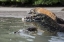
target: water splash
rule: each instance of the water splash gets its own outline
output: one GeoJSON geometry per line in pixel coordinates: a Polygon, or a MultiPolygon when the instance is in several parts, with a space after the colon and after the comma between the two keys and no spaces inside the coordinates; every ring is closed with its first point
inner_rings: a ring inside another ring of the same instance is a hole
{"type": "Polygon", "coordinates": [[[35,36],[30,35],[30,34],[25,32],[24,29],[20,29],[18,32],[21,32],[19,33],[20,35],[21,36],[27,38],[35,38],[35,36]]]}
{"type": "Polygon", "coordinates": [[[52,36],[50,40],[48,41],[51,42],[64,42],[64,33],[62,32],[57,32],[57,36],[52,36]]]}

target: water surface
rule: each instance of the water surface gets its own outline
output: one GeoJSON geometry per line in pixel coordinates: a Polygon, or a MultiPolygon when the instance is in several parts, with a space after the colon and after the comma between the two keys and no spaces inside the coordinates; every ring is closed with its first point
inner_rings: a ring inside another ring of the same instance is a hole
{"type": "Polygon", "coordinates": [[[20,18],[6,17],[0,17],[0,42],[64,42],[64,33],[60,32],[58,32],[56,36],[52,35],[54,36],[48,36],[50,35],[46,36],[42,33],[44,32],[38,31],[40,32],[35,35],[32,35],[23,33],[23,29],[25,29],[29,27],[29,26],[33,26],[32,25],[31,23],[24,24],[26,23],[22,22],[22,19],[20,18]],[[19,34],[13,34],[15,33],[12,33],[16,31],[21,31],[21,33],[19,34]]]}

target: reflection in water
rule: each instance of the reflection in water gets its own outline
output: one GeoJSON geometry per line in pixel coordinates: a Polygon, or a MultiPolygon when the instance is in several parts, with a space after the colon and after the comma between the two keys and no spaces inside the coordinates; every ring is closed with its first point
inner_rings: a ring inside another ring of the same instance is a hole
{"type": "MultiPolygon", "coordinates": [[[[0,17],[0,42],[64,42],[64,33],[60,32],[58,32],[56,36],[46,36],[42,33],[44,33],[44,30],[43,32],[39,30],[38,31],[35,35],[28,33],[24,33],[26,32],[22,31],[30,26],[34,26],[30,23],[26,23],[25,25],[24,21],[23,23],[21,18],[17,18],[5,17],[7,18],[3,17],[0,17]],[[20,31],[20,33],[14,34],[15,33],[12,33],[16,31],[20,31]]],[[[47,33],[46,35],[48,35],[47,33]]]]}

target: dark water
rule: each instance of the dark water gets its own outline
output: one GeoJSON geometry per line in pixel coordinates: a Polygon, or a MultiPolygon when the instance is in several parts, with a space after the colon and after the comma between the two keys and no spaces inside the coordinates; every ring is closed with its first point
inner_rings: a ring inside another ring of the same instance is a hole
{"type": "Polygon", "coordinates": [[[23,21],[22,23],[22,19],[20,18],[6,17],[0,17],[0,42],[64,42],[64,33],[58,32],[56,36],[47,36],[43,35],[43,32],[39,31],[36,35],[32,35],[23,33],[23,31],[22,30],[26,28],[27,28],[33,24],[27,23],[26,25],[23,21]],[[21,31],[21,33],[19,34],[13,34],[15,33],[12,33],[16,31],[21,31]]]}

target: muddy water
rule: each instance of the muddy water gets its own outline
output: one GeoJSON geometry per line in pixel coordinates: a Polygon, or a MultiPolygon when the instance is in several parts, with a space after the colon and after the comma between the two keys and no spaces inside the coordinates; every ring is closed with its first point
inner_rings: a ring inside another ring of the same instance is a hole
{"type": "Polygon", "coordinates": [[[0,42],[64,42],[64,33],[60,32],[58,32],[56,36],[52,35],[54,36],[48,36],[50,35],[46,36],[42,33],[44,32],[39,31],[36,35],[27,34],[23,32],[23,29],[25,29],[29,27],[30,26],[32,26],[32,24],[30,23],[25,24],[24,21],[23,23],[21,18],[17,18],[7,17],[0,17],[0,42]],[[22,32],[18,34],[14,34],[15,31],[20,31],[22,32]]]}

